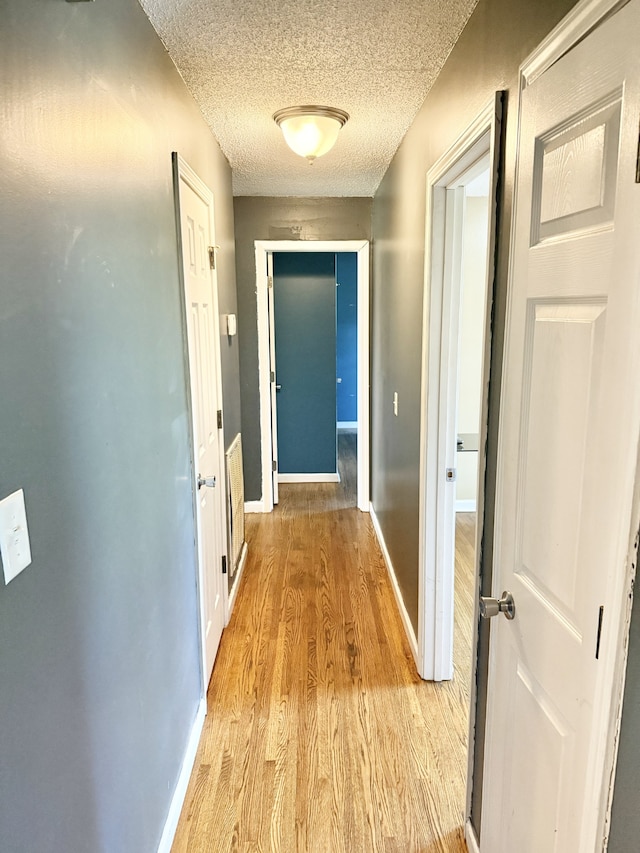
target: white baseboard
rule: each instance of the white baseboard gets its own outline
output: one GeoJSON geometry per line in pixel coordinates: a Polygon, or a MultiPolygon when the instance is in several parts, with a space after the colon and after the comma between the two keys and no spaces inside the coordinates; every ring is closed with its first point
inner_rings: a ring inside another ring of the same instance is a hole
{"type": "Polygon", "coordinates": [[[194,765],[206,714],[206,700],[203,696],[200,702],[190,735],[182,765],[158,848],[158,853],[170,853],[184,802],[188,785],[194,765]]]}
{"type": "Polygon", "coordinates": [[[265,513],[264,502],[261,500],[258,501],[249,501],[245,502],[244,507],[244,511],[249,514],[256,513],[265,513]]]}
{"type": "Polygon", "coordinates": [[[337,421],[337,429],[357,430],[358,426],[358,421],[337,421]]]}
{"type": "Polygon", "coordinates": [[[227,622],[228,625],[236,600],[242,574],[246,563],[248,552],[248,546],[246,541],[243,546],[235,577],[233,583],[232,589],[229,595],[228,603],[227,622]]]}
{"type": "Polygon", "coordinates": [[[476,512],[477,504],[476,499],[462,499],[455,501],[455,512],[476,512]]]}
{"type": "Polygon", "coordinates": [[[374,528],[385,562],[405,631],[414,659],[417,669],[418,667],[418,644],[414,629],[405,606],[397,580],[395,572],[373,504],[370,504],[370,514],[374,528]]]}
{"type": "Polygon", "coordinates": [[[480,846],[474,829],[469,819],[467,819],[465,823],[465,839],[468,847],[469,853],[480,853],[480,846]]]}
{"type": "Polygon", "coordinates": [[[315,483],[336,483],[340,482],[340,477],[338,473],[305,473],[301,474],[291,473],[278,473],[278,482],[282,484],[315,483]]]}

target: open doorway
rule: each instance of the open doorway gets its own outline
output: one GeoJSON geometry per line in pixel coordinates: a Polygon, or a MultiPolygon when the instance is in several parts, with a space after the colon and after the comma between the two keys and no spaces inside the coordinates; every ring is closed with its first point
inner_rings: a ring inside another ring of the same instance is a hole
{"type": "Polygon", "coordinates": [[[469,768],[466,815],[470,815],[476,715],[483,715],[486,704],[486,661],[478,643],[478,598],[484,563],[486,450],[489,416],[489,383],[491,375],[492,323],[501,149],[503,93],[499,92],[427,174],[427,204],[422,384],[418,671],[426,680],[460,679],[460,688],[469,698],[469,768]],[[465,650],[453,648],[454,625],[469,641],[465,650]]]}
{"type": "MultiPolygon", "coordinates": [[[[273,258],[277,254],[329,253],[334,266],[333,297],[335,302],[335,263],[336,254],[351,253],[355,254],[357,303],[355,336],[357,345],[355,390],[356,406],[356,420],[347,422],[351,431],[357,433],[357,458],[351,460],[355,465],[357,507],[363,511],[368,511],[370,502],[369,487],[369,424],[370,414],[369,389],[369,241],[256,241],[257,312],[258,318],[261,447],[262,451],[262,511],[270,512],[278,499],[278,483],[284,481],[278,470],[278,448],[277,385],[284,386],[277,374],[276,356],[274,342],[277,337],[273,322],[275,315],[273,277],[274,273],[273,258]]],[[[333,422],[333,435],[335,444],[336,412],[336,394],[337,380],[342,378],[335,370],[336,353],[334,341],[333,393],[334,397],[333,422]]],[[[325,474],[333,474],[334,481],[338,479],[337,465],[325,474]]],[[[293,471],[291,476],[301,472],[293,471]]]]}
{"type": "Polygon", "coordinates": [[[357,257],[356,253],[302,252],[273,252],[267,258],[271,284],[269,291],[269,322],[272,387],[272,426],[274,470],[273,503],[278,503],[282,484],[339,483],[343,506],[355,506],[357,502],[357,443],[358,421],[357,378],[357,257]]]}
{"type": "MultiPolygon", "coordinates": [[[[427,175],[427,219],[425,277],[425,299],[421,449],[420,578],[418,666],[423,679],[450,680],[454,673],[453,641],[456,563],[464,558],[469,631],[475,614],[484,514],[484,474],[491,344],[491,317],[494,271],[493,267],[499,128],[499,94],[427,175]],[[463,541],[475,543],[473,549],[455,547],[463,541]]],[[[459,564],[459,579],[464,572],[459,564]]]]}

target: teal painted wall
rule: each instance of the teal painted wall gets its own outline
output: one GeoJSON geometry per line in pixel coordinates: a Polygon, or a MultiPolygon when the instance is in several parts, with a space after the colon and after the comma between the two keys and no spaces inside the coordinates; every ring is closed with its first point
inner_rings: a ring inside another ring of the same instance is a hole
{"type": "Polygon", "coordinates": [[[358,417],[357,401],[357,253],[338,253],[336,257],[337,303],[337,342],[336,365],[337,375],[341,380],[337,385],[337,422],[356,422],[358,417]]]}
{"type": "Polygon", "coordinates": [[[335,255],[331,253],[273,253],[274,268],[273,281],[275,316],[276,378],[281,389],[277,394],[278,466],[279,473],[335,473],[337,469],[336,440],[336,294],[335,255]]]}

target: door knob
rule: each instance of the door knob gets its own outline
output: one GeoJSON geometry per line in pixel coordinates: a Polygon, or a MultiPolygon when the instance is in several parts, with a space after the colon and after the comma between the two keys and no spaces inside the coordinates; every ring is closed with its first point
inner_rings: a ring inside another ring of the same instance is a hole
{"type": "Polygon", "coordinates": [[[507,619],[511,620],[515,618],[515,600],[510,592],[504,591],[500,600],[488,597],[480,597],[479,601],[481,617],[487,619],[491,618],[502,612],[507,619]]]}
{"type": "Polygon", "coordinates": [[[206,486],[212,488],[216,486],[216,477],[214,476],[202,478],[199,474],[197,482],[198,488],[199,490],[202,486],[206,486]]]}
{"type": "Polygon", "coordinates": [[[276,391],[280,391],[282,389],[282,385],[280,384],[276,384],[275,387],[276,391]]]}

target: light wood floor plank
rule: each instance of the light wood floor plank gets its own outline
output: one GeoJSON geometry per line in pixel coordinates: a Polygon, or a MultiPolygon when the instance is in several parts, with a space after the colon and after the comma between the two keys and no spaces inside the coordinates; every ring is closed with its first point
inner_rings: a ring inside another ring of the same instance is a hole
{"type": "Polygon", "coordinates": [[[281,502],[273,514],[247,517],[249,556],[231,623],[224,633],[208,694],[208,715],[173,848],[174,853],[443,853],[466,852],[462,830],[465,784],[474,582],[473,578],[474,514],[458,514],[456,530],[455,680],[440,684],[423,683],[417,675],[370,519],[355,508],[356,460],[353,438],[341,438],[341,483],[281,486],[281,502]]]}

